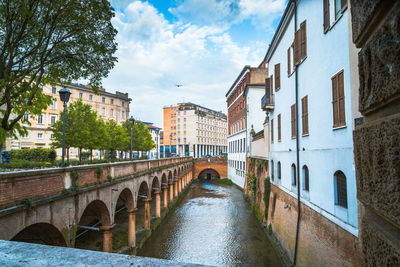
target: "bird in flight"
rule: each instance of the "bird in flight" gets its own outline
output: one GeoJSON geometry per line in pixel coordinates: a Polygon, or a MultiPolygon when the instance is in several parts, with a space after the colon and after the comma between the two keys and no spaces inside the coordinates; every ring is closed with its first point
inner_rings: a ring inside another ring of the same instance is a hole
{"type": "Polygon", "coordinates": [[[176,88],[177,86],[178,88],[184,86],[181,84],[176,84],[176,88]]]}

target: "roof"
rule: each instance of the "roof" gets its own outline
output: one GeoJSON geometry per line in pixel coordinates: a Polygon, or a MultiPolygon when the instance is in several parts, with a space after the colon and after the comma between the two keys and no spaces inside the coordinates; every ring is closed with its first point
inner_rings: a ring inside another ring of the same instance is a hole
{"type": "MultiPolygon", "coordinates": [[[[98,93],[100,95],[104,95],[109,96],[115,98],[117,98],[128,101],[131,101],[132,99],[128,97],[128,93],[123,93],[118,91],[117,90],[115,94],[108,92],[103,88],[99,88],[98,93]]],[[[91,86],[87,85],[71,83],[72,84],[62,84],[62,86],[64,86],[77,89],[82,90],[89,92],[94,93],[94,92],[91,86]]]]}
{"type": "Polygon", "coordinates": [[[226,94],[225,97],[229,97],[228,96],[230,93],[235,87],[235,86],[240,79],[247,70],[251,68],[251,66],[249,65],[245,65],[244,67],[237,78],[236,79],[226,94]]]}

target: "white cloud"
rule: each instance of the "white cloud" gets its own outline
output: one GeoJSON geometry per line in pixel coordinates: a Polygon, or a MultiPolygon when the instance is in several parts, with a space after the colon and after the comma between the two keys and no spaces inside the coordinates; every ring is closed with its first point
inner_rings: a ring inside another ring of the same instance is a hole
{"type": "Polygon", "coordinates": [[[172,24],[150,4],[146,2],[136,1],[131,3],[121,12],[117,12],[113,22],[119,32],[117,37],[118,47],[117,56],[119,61],[108,77],[103,82],[104,87],[111,91],[116,90],[128,93],[133,100],[131,106],[134,116],[143,120],[152,121],[162,127],[162,106],[188,101],[226,112],[225,94],[244,65],[250,64],[255,65],[259,64],[266,51],[265,43],[251,43],[247,46],[240,46],[233,41],[227,28],[219,25],[197,26],[190,23],[177,22],[172,24]],[[175,87],[177,83],[185,85],[179,88],[175,87]]]}

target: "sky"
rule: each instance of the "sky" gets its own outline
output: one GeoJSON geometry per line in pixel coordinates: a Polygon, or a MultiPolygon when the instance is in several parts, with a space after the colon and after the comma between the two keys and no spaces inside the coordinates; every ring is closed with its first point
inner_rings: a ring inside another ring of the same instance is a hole
{"type": "Polygon", "coordinates": [[[131,113],[136,119],[152,122],[157,126],[162,127],[163,119],[163,107],[183,102],[191,102],[226,113],[226,102],[225,95],[245,65],[258,66],[264,57],[286,5],[287,0],[151,0],[147,1],[135,0],[110,0],[115,12],[112,22],[118,33],[116,39],[118,46],[116,54],[118,61],[107,77],[103,79],[103,86],[109,92],[127,92],[132,100],[130,107],[131,113]],[[177,84],[184,85],[178,88],[177,84]]]}

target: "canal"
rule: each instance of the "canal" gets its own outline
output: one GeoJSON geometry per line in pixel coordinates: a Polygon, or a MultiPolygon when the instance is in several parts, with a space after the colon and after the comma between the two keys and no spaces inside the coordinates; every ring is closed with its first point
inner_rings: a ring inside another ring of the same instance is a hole
{"type": "Polygon", "coordinates": [[[234,186],[219,185],[211,182],[204,181],[200,182],[194,182],[188,192],[174,210],[170,212],[159,227],[138,253],[139,256],[154,257],[184,262],[218,266],[282,266],[282,265],[271,244],[255,217],[251,214],[241,191],[234,186]]]}

